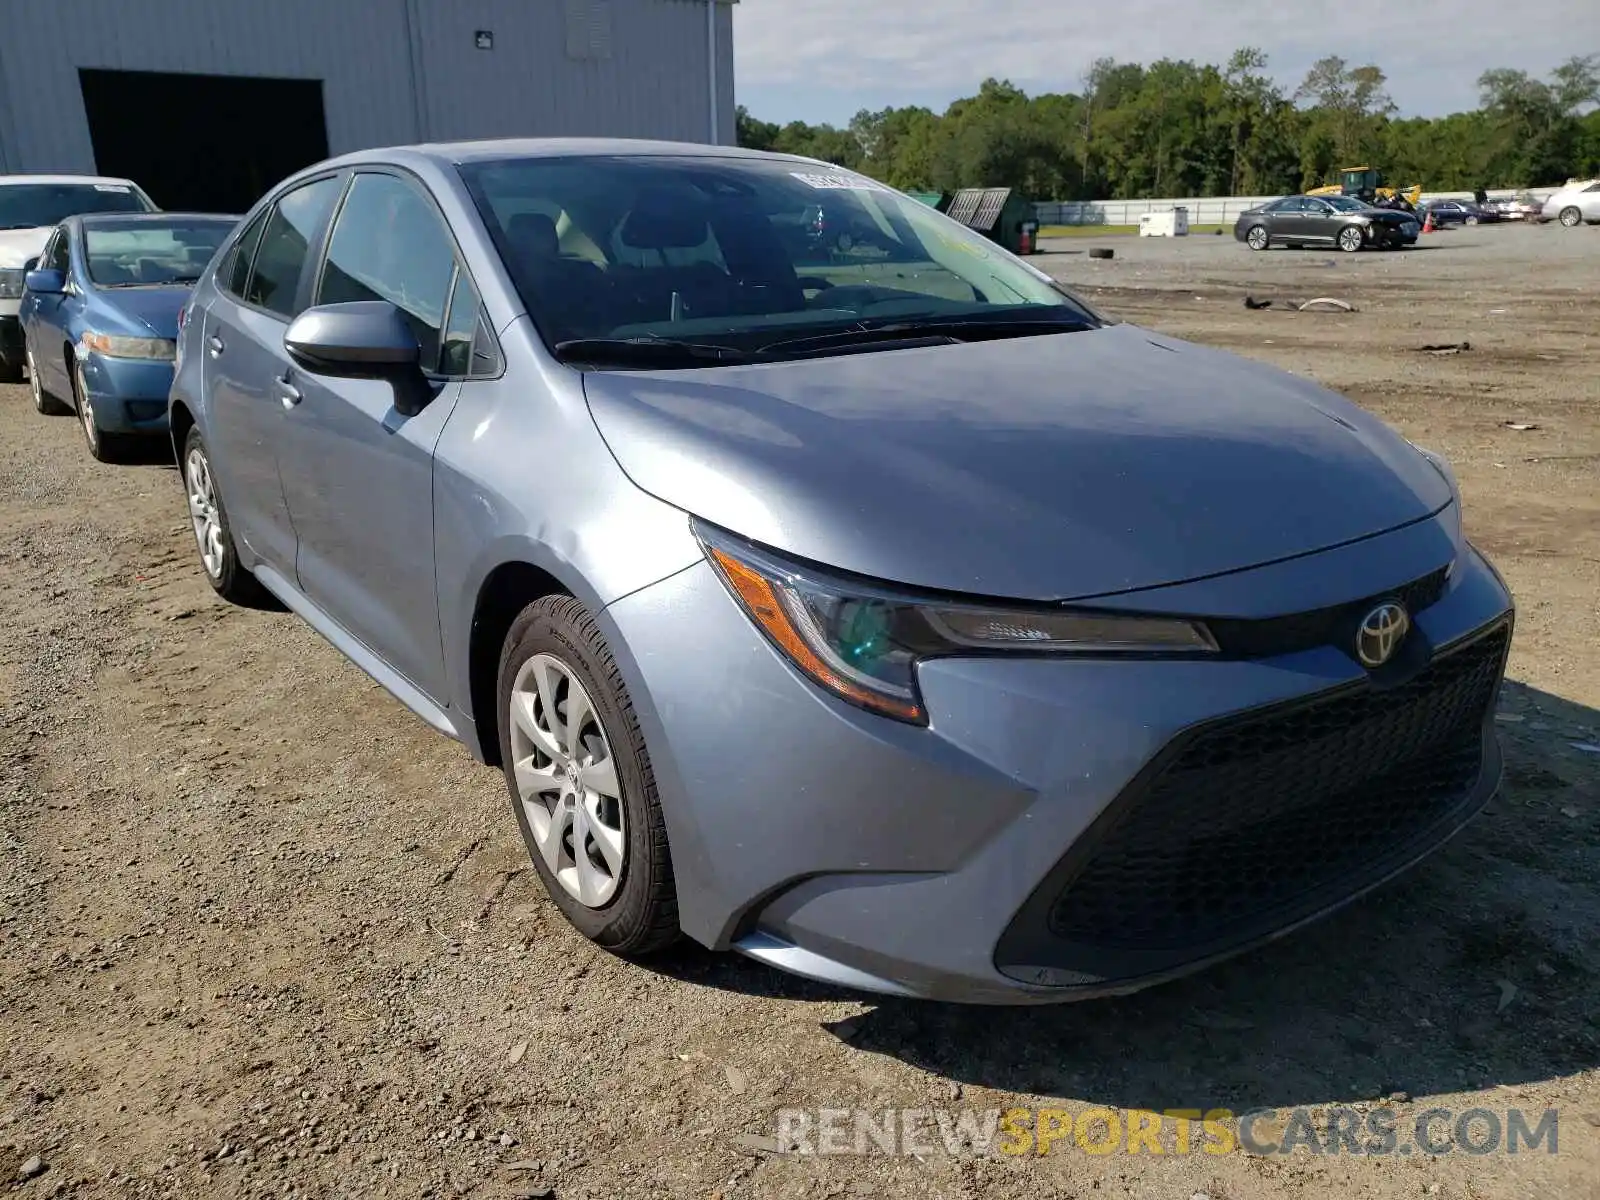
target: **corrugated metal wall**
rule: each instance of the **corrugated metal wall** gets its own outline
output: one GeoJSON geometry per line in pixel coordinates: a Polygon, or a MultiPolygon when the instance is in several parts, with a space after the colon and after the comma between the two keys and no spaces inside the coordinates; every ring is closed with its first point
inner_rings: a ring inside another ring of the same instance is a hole
{"type": "MultiPolygon", "coordinates": [[[[707,140],[709,120],[707,0],[4,0],[0,41],[0,171],[93,171],[95,163],[77,73],[79,67],[321,79],[331,153],[378,145],[469,137],[582,134],[707,140]],[[493,50],[476,49],[477,30],[493,31],[493,50]],[[569,15],[583,26],[569,45],[569,15]]],[[[734,95],[731,6],[719,4],[718,25],[721,141],[734,141],[734,95]]]]}

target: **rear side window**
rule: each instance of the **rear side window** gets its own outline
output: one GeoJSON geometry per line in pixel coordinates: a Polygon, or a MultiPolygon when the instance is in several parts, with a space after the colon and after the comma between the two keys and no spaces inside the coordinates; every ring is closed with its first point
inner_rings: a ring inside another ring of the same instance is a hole
{"type": "Polygon", "coordinates": [[[356,176],[333,228],[317,299],[318,304],[379,300],[394,304],[408,320],[420,346],[423,365],[438,363],[446,312],[456,270],[455,247],[439,214],[419,188],[395,175],[364,173],[356,176]]]}
{"type": "Polygon", "coordinates": [[[259,214],[236,242],[218,273],[218,281],[224,289],[239,299],[243,299],[248,282],[250,269],[261,234],[271,210],[267,209],[259,214]]]}
{"type": "Polygon", "coordinates": [[[295,316],[297,294],[312,242],[319,234],[337,197],[339,186],[338,177],[327,177],[297,187],[281,197],[264,227],[244,296],[246,302],[285,317],[295,316]]]}

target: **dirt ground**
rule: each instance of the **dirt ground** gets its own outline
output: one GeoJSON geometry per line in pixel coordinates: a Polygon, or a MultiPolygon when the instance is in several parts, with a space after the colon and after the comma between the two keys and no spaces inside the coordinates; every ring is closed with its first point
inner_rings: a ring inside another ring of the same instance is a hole
{"type": "Polygon", "coordinates": [[[294,617],[225,607],[204,584],[170,464],[114,468],[92,463],[73,420],[37,417],[23,387],[0,388],[0,1187],[39,1196],[269,1196],[850,1197],[1562,1197],[1600,1193],[1600,753],[1600,658],[1600,230],[1488,228],[1431,235],[1404,255],[1251,254],[1228,237],[1115,241],[1115,260],[1091,262],[1080,238],[1034,260],[1118,316],[1273,362],[1343,390],[1458,466],[1470,530],[1516,591],[1520,617],[1500,726],[1510,761],[1504,793],[1468,831],[1402,883],[1273,947],[1136,997],[1041,1010],[972,1010],[862,998],[795,981],[739,959],[689,951],[649,968],[611,960],[566,928],[525,863],[499,777],[414,719],[294,617]],[[1433,1154],[1087,1153],[1068,1136],[1047,1155],[952,1153],[936,1136],[915,1155],[771,1154],[779,1109],[970,1110],[1064,1108],[1281,1110],[1256,1137],[1340,1105],[1398,1114],[1402,1133],[1420,1109],[1558,1111],[1558,1149],[1433,1154]],[[1283,302],[1328,295],[1354,302],[1354,315],[1281,312],[1283,302]],[[1464,341],[1470,350],[1436,357],[1418,346],[1464,341]]]}

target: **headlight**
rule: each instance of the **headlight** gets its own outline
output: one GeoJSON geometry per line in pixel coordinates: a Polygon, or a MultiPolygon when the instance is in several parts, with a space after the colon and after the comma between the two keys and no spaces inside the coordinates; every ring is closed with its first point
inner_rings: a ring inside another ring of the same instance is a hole
{"type": "Polygon", "coordinates": [[[23,295],[26,272],[20,269],[0,269],[0,298],[16,298],[23,295]]]}
{"type": "Polygon", "coordinates": [[[1205,627],[1188,620],[1069,610],[1064,608],[980,606],[911,597],[884,586],[836,578],[814,568],[795,564],[696,522],[696,531],[714,568],[746,613],[778,649],[810,679],[841,699],[873,712],[916,724],[927,722],[916,680],[916,665],[926,658],[1007,653],[1046,654],[1212,654],[1218,647],[1205,627]]]}
{"type": "Polygon", "coordinates": [[[175,342],[166,339],[129,337],[86,332],[80,339],[84,347],[110,357],[161,360],[172,360],[175,356],[175,342]]]}

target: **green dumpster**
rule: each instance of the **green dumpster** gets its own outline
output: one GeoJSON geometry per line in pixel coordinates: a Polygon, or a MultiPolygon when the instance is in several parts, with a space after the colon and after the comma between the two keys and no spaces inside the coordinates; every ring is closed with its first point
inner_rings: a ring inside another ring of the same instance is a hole
{"type": "Polygon", "coordinates": [[[945,197],[942,192],[913,191],[906,194],[912,198],[936,210],[942,211],[945,197]]]}
{"type": "Polygon", "coordinates": [[[1034,205],[1015,188],[974,188],[956,191],[946,210],[946,215],[981,233],[1013,253],[1030,254],[1037,252],[1038,223],[1034,205]]]}

